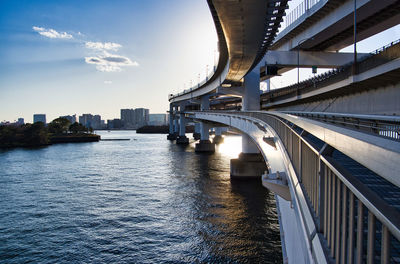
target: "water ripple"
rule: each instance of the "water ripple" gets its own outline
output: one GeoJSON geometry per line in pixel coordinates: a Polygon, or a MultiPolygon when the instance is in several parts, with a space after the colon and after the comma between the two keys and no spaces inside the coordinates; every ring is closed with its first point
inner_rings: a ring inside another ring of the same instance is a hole
{"type": "MultiPolygon", "coordinates": [[[[43,263],[278,263],[282,262],[279,235],[279,229],[273,196],[260,186],[259,182],[231,182],[229,176],[229,157],[223,154],[201,155],[194,153],[193,146],[182,148],[166,140],[164,135],[141,135],[128,131],[103,132],[103,137],[137,139],[129,141],[103,141],[98,143],[62,144],[39,149],[0,151],[0,263],[22,263],[26,262],[43,263]]],[[[230,145],[240,146],[240,138],[226,138],[230,145]]]]}

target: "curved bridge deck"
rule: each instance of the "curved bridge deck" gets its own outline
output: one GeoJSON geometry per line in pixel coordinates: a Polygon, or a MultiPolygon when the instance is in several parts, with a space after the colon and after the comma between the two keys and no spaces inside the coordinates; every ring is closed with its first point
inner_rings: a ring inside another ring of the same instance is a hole
{"type": "MultiPolygon", "coordinates": [[[[263,176],[263,184],[268,181],[268,177],[274,173],[285,179],[281,183],[287,183],[298,223],[305,232],[303,239],[309,250],[308,260],[323,263],[334,259],[339,263],[351,262],[355,259],[372,263],[378,259],[384,263],[389,263],[399,258],[400,220],[400,179],[393,172],[400,172],[400,142],[302,117],[276,112],[221,112],[206,111],[208,112],[187,112],[186,115],[192,119],[223,124],[233,127],[249,135],[260,149],[269,167],[269,174],[263,176]]],[[[291,243],[289,238],[283,238],[286,247],[291,243]]],[[[279,206],[283,208],[280,199],[279,206]]]]}

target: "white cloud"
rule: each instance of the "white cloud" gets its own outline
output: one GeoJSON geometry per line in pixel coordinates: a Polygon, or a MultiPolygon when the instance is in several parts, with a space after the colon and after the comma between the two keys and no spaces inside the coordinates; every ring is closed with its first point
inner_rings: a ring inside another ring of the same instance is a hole
{"type": "MultiPolygon", "coordinates": [[[[122,67],[139,66],[138,62],[130,60],[130,58],[115,54],[110,54],[109,51],[117,51],[123,46],[117,43],[111,42],[99,42],[85,41],[81,38],[85,35],[80,32],[77,33],[74,33],[74,35],[80,43],[85,43],[85,48],[92,50],[91,57],[85,57],[85,62],[88,64],[92,64],[96,65],[96,69],[103,72],[117,72],[122,71],[122,67]]],[[[32,29],[36,32],[43,36],[50,38],[63,39],[71,39],[75,38],[72,35],[65,32],[58,32],[53,29],[48,29],[43,27],[33,26],[32,29]]],[[[111,81],[105,81],[104,84],[111,84],[111,81]]]]}
{"type": "Polygon", "coordinates": [[[122,47],[123,46],[117,43],[107,42],[101,43],[103,42],[90,42],[90,41],[85,43],[86,48],[97,50],[112,50],[117,51],[118,49],[122,47]]]}
{"type": "Polygon", "coordinates": [[[107,80],[103,82],[105,83],[103,84],[112,84],[112,81],[107,80]]]}
{"type": "Polygon", "coordinates": [[[121,67],[132,66],[139,66],[139,64],[135,61],[132,62],[129,58],[123,56],[112,54],[106,52],[102,55],[89,57],[85,57],[85,62],[89,64],[93,64],[96,65],[96,69],[103,72],[116,72],[123,71],[121,67]]]}
{"type": "Polygon", "coordinates": [[[32,26],[33,30],[39,33],[39,34],[49,38],[64,39],[72,39],[73,37],[72,35],[65,32],[57,32],[56,30],[52,29],[47,29],[42,27],[32,26]]]}

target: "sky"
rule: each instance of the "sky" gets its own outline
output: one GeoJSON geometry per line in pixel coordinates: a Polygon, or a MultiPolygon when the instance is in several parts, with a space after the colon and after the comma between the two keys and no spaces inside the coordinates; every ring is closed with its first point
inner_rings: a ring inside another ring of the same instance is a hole
{"type": "MultiPolygon", "coordinates": [[[[33,114],[45,113],[48,122],[60,116],[86,113],[99,114],[106,120],[120,117],[120,108],[149,108],[151,113],[165,113],[168,109],[168,94],[179,92],[204,79],[214,66],[217,54],[217,36],[209,9],[205,0],[43,0],[0,0],[0,122],[6,120],[11,122],[21,117],[27,122],[32,122],[33,114]]],[[[400,38],[400,26],[396,26],[376,36],[358,43],[358,52],[369,52],[400,38]]],[[[295,69],[271,80],[271,89],[289,85],[297,81],[297,70],[295,69]]],[[[300,69],[300,80],[312,77],[311,69],[300,69]]],[[[299,4],[301,0],[289,1],[289,12],[299,4]]],[[[352,52],[352,46],[342,50],[352,52]]],[[[322,72],[327,69],[318,69],[318,73],[322,72]]],[[[266,84],[260,86],[265,89],[266,84]]]]}
{"type": "Polygon", "coordinates": [[[211,16],[206,1],[202,0],[112,0],[63,0],[0,0],[0,121],[6,120],[13,121],[20,117],[25,118],[25,122],[32,122],[34,113],[46,113],[48,122],[59,116],[85,113],[100,114],[103,119],[119,118],[121,108],[149,108],[151,113],[165,113],[168,108],[168,94],[187,88],[205,76],[207,68],[211,71],[217,47],[217,37],[211,16]]]}

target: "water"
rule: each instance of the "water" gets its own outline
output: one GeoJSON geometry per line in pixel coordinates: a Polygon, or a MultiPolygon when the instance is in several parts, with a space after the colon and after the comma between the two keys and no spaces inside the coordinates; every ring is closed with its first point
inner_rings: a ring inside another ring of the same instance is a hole
{"type": "Polygon", "coordinates": [[[121,132],[104,132],[100,133],[103,138],[131,138],[131,141],[106,141],[95,143],[61,144],[39,149],[19,149],[0,151],[0,262],[5,263],[219,263],[282,263],[278,223],[273,196],[256,182],[251,183],[231,181],[229,175],[229,159],[240,152],[240,137],[230,137],[211,155],[195,154],[193,144],[184,148],[167,141],[165,135],[142,135],[127,131],[121,132]]]}

